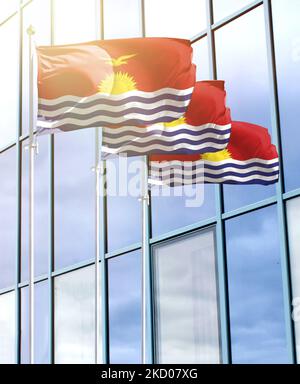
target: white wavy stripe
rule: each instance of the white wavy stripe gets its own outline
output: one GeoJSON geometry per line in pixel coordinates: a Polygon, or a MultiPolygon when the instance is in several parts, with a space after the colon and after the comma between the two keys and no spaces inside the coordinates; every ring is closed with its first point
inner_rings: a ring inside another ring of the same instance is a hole
{"type": "Polygon", "coordinates": [[[246,168],[248,169],[238,169],[234,167],[229,167],[225,169],[216,170],[206,169],[205,171],[205,166],[200,167],[202,168],[192,170],[188,170],[184,168],[178,169],[163,170],[162,172],[156,171],[152,171],[151,169],[151,176],[156,177],[162,177],[167,176],[171,174],[192,176],[197,174],[198,173],[207,173],[217,175],[222,174],[226,172],[234,172],[240,174],[245,174],[253,171],[258,172],[260,171],[266,173],[270,173],[279,170],[279,166],[273,167],[274,168],[267,169],[260,167],[255,167],[257,166],[246,168]]]}
{"type": "Polygon", "coordinates": [[[39,98],[39,104],[43,104],[49,106],[55,105],[61,103],[68,101],[78,103],[84,103],[89,102],[103,98],[107,97],[110,100],[119,101],[127,98],[132,96],[136,96],[146,98],[151,98],[165,94],[170,94],[178,96],[184,96],[190,94],[192,94],[194,87],[183,89],[183,90],[172,88],[162,88],[156,91],[147,92],[143,91],[136,90],[130,91],[117,95],[112,95],[108,93],[97,93],[93,95],[84,97],[77,96],[71,95],[66,95],[58,97],[59,98],[51,99],[39,98]]]}
{"type": "MultiPolygon", "coordinates": [[[[167,185],[171,183],[180,184],[195,184],[200,182],[221,183],[227,181],[234,181],[244,183],[249,181],[256,180],[268,181],[268,182],[277,180],[278,176],[277,175],[273,176],[267,176],[253,175],[248,177],[228,176],[223,177],[219,178],[212,178],[206,175],[201,176],[193,180],[189,179],[185,180],[186,179],[178,177],[173,178],[168,181],[162,181],[162,185],[167,185]]],[[[154,184],[150,181],[152,180],[150,177],[149,183],[154,184]]]]}
{"type": "Polygon", "coordinates": [[[151,168],[159,168],[157,169],[173,166],[183,166],[184,163],[186,166],[190,166],[194,165],[197,166],[197,163],[202,164],[200,163],[215,166],[219,166],[230,163],[231,164],[241,165],[245,165],[253,163],[257,163],[269,165],[271,164],[278,163],[278,158],[275,158],[270,160],[266,160],[259,158],[252,158],[248,160],[239,161],[241,160],[227,159],[222,161],[218,161],[214,162],[215,161],[201,160],[201,159],[197,161],[182,161],[178,160],[166,161],[158,162],[160,161],[151,161],[151,168]]]}
{"type": "Polygon", "coordinates": [[[104,133],[115,134],[117,135],[129,131],[135,133],[139,133],[144,130],[148,132],[155,130],[160,130],[164,132],[171,133],[185,129],[191,131],[196,132],[201,131],[207,129],[215,129],[219,131],[223,131],[231,129],[231,124],[224,125],[220,125],[213,123],[209,123],[197,126],[186,124],[182,124],[172,127],[165,127],[164,123],[159,123],[146,127],[133,127],[127,126],[119,128],[110,128],[106,127],[102,129],[104,133]]]}
{"type": "Polygon", "coordinates": [[[98,111],[121,112],[130,108],[141,108],[145,110],[149,110],[163,106],[187,107],[191,100],[181,101],[168,100],[164,100],[149,104],[141,102],[131,102],[127,103],[127,102],[120,106],[112,106],[104,104],[98,104],[88,108],[77,108],[77,104],[72,107],[66,107],[58,109],[54,111],[48,111],[41,108],[38,111],[39,115],[47,117],[54,117],[61,115],[65,113],[72,113],[78,115],[83,115],[98,111]]]}
{"type": "Polygon", "coordinates": [[[106,122],[110,124],[121,124],[129,120],[135,120],[148,121],[155,120],[159,118],[168,117],[176,119],[182,116],[182,113],[176,112],[167,111],[163,111],[158,113],[148,116],[141,114],[127,114],[121,117],[117,118],[113,118],[109,116],[98,116],[88,119],[84,120],[80,120],[75,118],[70,118],[62,119],[56,122],[46,121],[38,119],[38,127],[45,128],[51,128],[51,129],[59,127],[70,124],[80,127],[95,124],[96,126],[98,122],[106,122]]]}
{"type": "Polygon", "coordinates": [[[184,143],[180,143],[172,146],[160,144],[154,144],[145,146],[141,148],[138,147],[133,144],[128,144],[116,149],[111,149],[106,147],[106,153],[116,153],[120,151],[120,150],[124,153],[129,152],[133,152],[140,153],[147,152],[155,150],[156,151],[162,151],[171,152],[182,149],[187,150],[196,151],[200,150],[204,148],[212,147],[218,150],[226,148],[226,144],[217,144],[208,142],[203,144],[195,145],[184,143]]]}
{"type": "Polygon", "coordinates": [[[145,137],[137,137],[133,135],[130,135],[119,138],[110,138],[103,136],[103,142],[108,145],[111,144],[118,144],[122,145],[132,141],[140,143],[145,143],[149,142],[153,140],[160,140],[163,142],[167,142],[171,143],[178,140],[183,139],[187,139],[193,141],[197,141],[207,139],[212,139],[214,138],[220,140],[225,140],[230,138],[230,134],[222,135],[208,133],[203,135],[199,132],[198,136],[180,133],[172,137],[162,136],[164,135],[159,133],[150,135],[145,137]]]}

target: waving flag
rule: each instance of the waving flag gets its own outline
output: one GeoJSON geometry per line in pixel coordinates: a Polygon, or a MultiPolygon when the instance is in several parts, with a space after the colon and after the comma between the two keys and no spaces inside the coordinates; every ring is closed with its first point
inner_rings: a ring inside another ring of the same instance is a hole
{"type": "Polygon", "coordinates": [[[188,184],[205,183],[244,184],[261,184],[266,185],[278,182],[279,168],[279,163],[277,151],[275,146],[271,144],[271,139],[267,129],[256,125],[240,122],[232,122],[232,131],[228,148],[219,152],[199,155],[152,155],[150,158],[150,184],[175,186],[188,184]]]}
{"type": "Polygon", "coordinates": [[[196,83],[190,104],[184,116],[169,123],[162,123],[144,127],[135,127],[127,126],[120,128],[103,128],[103,144],[102,151],[104,158],[109,154],[116,154],[125,153],[130,156],[155,153],[168,153],[177,154],[215,152],[226,148],[228,144],[231,130],[231,122],[230,111],[226,106],[225,102],[226,94],[223,81],[202,81],[196,83]]]}
{"type": "Polygon", "coordinates": [[[38,63],[39,70],[38,77],[38,92],[39,96],[38,115],[38,128],[42,131],[48,130],[52,132],[56,130],[66,131],[97,126],[110,127],[151,125],[162,122],[169,122],[179,118],[184,114],[189,103],[195,83],[195,67],[192,63],[192,49],[189,40],[165,38],[136,38],[128,39],[97,41],[81,44],[60,46],[42,47],[37,48],[38,63]]]}

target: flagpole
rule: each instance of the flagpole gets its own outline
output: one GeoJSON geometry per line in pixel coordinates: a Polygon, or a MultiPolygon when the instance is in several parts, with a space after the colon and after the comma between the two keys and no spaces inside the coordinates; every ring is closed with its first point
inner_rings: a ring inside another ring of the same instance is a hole
{"type": "Polygon", "coordinates": [[[99,313],[101,309],[100,282],[100,268],[101,248],[100,241],[104,241],[100,235],[100,186],[101,170],[100,147],[100,129],[96,127],[95,132],[95,151],[96,155],[95,162],[95,167],[96,201],[96,238],[95,261],[95,364],[100,364],[100,355],[99,351],[101,339],[100,326],[101,328],[101,318],[99,313]]]}
{"type": "Polygon", "coordinates": [[[29,143],[28,147],[29,151],[29,243],[28,247],[29,253],[29,364],[34,364],[34,313],[34,255],[35,251],[34,246],[34,181],[35,167],[34,160],[37,146],[34,139],[34,121],[33,100],[34,96],[33,91],[33,80],[34,82],[33,73],[34,69],[33,56],[33,36],[35,33],[34,27],[30,26],[28,27],[27,32],[29,39],[29,143]]]}
{"type": "Polygon", "coordinates": [[[142,270],[141,274],[142,278],[142,363],[145,364],[147,363],[147,279],[146,281],[147,273],[148,251],[148,212],[149,199],[148,188],[148,166],[147,155],[143,159],[143,168],[141,174],[141,190],[142,212],[142,270]]]}

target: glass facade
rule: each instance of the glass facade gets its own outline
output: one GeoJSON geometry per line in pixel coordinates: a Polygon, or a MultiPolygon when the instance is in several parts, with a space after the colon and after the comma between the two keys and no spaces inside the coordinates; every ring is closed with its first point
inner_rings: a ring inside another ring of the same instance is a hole
{"type": "MultiPolygon", "coordinates": [[[[299,0],[265,0],[258,1],[240,0],[129,0],[38,0],[20,1],[3,0],[0,11],[0,47],[2,52],[0,78],[3,94],[0,107],[0,363],[28,363],[28,149],[28,39],[26,30],[31,23],[36,28],[36,44],[65,44],[97,39],[148,36],[173,36],[192,39],[198,79],[225,79],[233,118],[266,126],[279,150],[283,167],[278,185],[270,187],[222,186],[207,185],[198,189],[204,201],[200,207],[188,208],[175,189],[172,196],[158,196],[153,189],[148,212],[149,224],[146,228],[151,265],[147,278],[152,289],[147,300],[150,324],[147,330],[148,362],[208,363],[294,363],[300,360],[300,247],[299,243],[300,199],[296,119],[300,88],[300,53],[299,0]]],[[[40,363],[93,363],[95,359],[95,252],[98,235],[101,249],[101,361],[115,363],[141,363],[141,262],[142,226],[139,196],[126,196],[121,187],[114,196],[98,197],[93,169],[96,161],[96,128],[83,131],[38,138],[39,153],[36,159],[35,208],[35,340],[35,362],[40,363]],[[96,231],[96,218],[101,224],[100,231],[96,231]],[[97,198],[101,200],[101,210],[97,210],[97,198]]],[[[123,165],[116,160],[114,166],[106,164],[106,182],[109,189],[114,176],[124,172],[123,165]]],[[[129,167],[128,177],[136,172],[129,167]]]]}

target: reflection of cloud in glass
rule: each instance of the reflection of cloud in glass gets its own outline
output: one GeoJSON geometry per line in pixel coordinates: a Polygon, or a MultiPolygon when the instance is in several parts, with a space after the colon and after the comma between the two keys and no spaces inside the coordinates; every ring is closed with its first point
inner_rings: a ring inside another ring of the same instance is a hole
{"type": "Polygon", "coordinates": [[[110,363],[141,363],[141,252],[137,251],[116,258],[110,259],[108,263],[109,279],[109,305],[110,327],[110,363]]]}
{"type": "Polygon", "coordinates": [[[91,171],[95,161],[95,147],[94,140],[95,136],[94,129],[89,129],[59,134],[55,136],[55,268],[61,268],[85,260],[94,258],[95,230],[94,231],[95,218],[95,173],[91,171]]]}
{"type": "Polygon", "coordinates": [[[19,93],[17,92],[18,86],[18,77],[19,65],[18,54],[19,56],[18,47],[18,17],[16,16],[0,27],[0,41],[1,51],[6,53],[1,55],[1,65],[0,78],[1,90],[0,117],[1,115],[0,124],[0,149],[1,149],[15,140],[16,136],[16,131],[18,124],[19,98],[19,93]]]}
{"type": "Polygon", "coordinates": [[[228,16],[244,7],[252,2],[252,0],[213,0],[213,6],[214,20],[217,21],[223,18],[228,16]]]}
{"type": "Polygon", "coordinates": [[[274,206],[228,221],[226,226],[229,282],[230,310],[233,363],[286,363],[288,359],[285,330],[281,270],[278,237],[278,228],[276,210],[274,206]]]}
{"type": "Polygon", "coordinates": [[[205,29],[206,25],[206,0],[185,0],[184,3],[180,0],[166,0],[162,1],[158,0],[146,0],[145,2],[146,30],[147,36],[161,36],[185,38],[190,38],[205,29]]]}
{"type": "Polygon", "coordinates": [[[92,364],[94,361],[95,307],[94,286],[94,266],[82,269],[57,277],[55,281],[55,363],[88,363],[92,364]]]}
{"type": "MultiPolygon", "coordinates": [[[[247,121],[267,127],[271,133],[270,99],[269,82],[266,47],[265,25],[263,7],[260,7],[220,29],[216,33],[217,66],[218,74],[218,78],[226,80],[226,87],[228,94],[228,104],[231,108],[233,120],[247,121]]],[[[232,210],[255,202],[269,197],[275,194],[275,186],[232,186],[226,185],[224,189],[225,191],[225,206],[226,210],[232,210]]]]}
{"type": "MultiPolygon", "coordinates": [[[[35,364],[45,364],[49,362],[49,291],[48,280],[35,285],[35,344],[34,350],[35,354],[35,364]]],[[[28,292],[28,287],[21,289],[21,364],[29,364],[29,316],[28,299],[29,301],[28,292]]]]}
{"type": "Polygon", "coordinates": [[[299,151],[300,134],[299,127],[300,74],[300,59],[299,55],[300,49],[300,25],[299,20],[300,8],[300,4],[299,0],[290,0],[288,4],[279,0],[273,0],[272,5],[274,20],[274,27],[276,54],[280,107],[281,129],[283,148],[285,171],[286,186],[288,190],[299,188],[300,184],[299,171],[299,162],[300,158],[299,151]]]}
{"type": "Polygon", "coordinates": [[[11,291],[11,293],[0,295],[0,364],[13,364],[15,360],[15,324],[16,320],[15,307],[15,293],[11,291]]]}
{"type": "Polygon", "coordinates": [[[13,148],[6,151],[0,155],[0,176],[1,180],[0,187],[0,288],[5,288],[14,284],[15,272],[16,250],[16,219],[17,215],[16,176],[16,151],[14,146],[13,148]]]}
{"type": "MultiPolygon", "coordinates": [[[[288,201],[287,206],[288,217],[289,233],[289,239],[291,267],[292,281],[292,285],[293,299],[298,301],[300,297],[300,257],[299,259],[300,251],[300,198],[299,198],[288,201]]],[[[298,362],[300,362],[300,321],[295,318],[295,324],[296,344],[297,348],[298,362]]],[[[295,311],[299,312],[299,304],[297,303],[294,309],[295,311]]]]}
{"type": "Polygon", "coordinates": [[[154,252],[155,264],[155,284],[157,351],[159,363],[218,363],[220,359],[220,350],[216,277],[216,270],[214,250],[214,236],[212,230],[202,233],[194,234],[165,244],[156,248],[154,252]]]}

